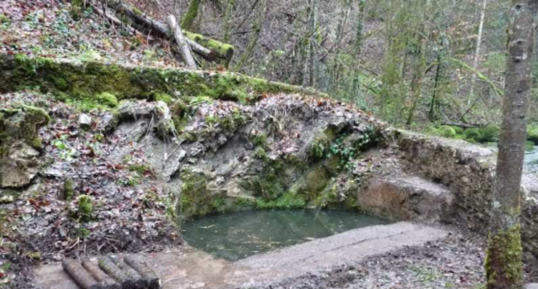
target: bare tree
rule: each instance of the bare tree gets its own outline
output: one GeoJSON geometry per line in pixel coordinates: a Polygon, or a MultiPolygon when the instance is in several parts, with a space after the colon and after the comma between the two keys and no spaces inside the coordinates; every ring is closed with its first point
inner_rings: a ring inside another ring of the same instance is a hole
{"type": "Polygon", "coordinates": [[[492,202],[492,217],[490,223],[486,261],[487,289],[510,289],[521,288],[522,276],[522,253],[520,231],[521,196],[520,189],[525,145],[526,135],[526,122],[530,91],[532,86],[531,70],[534,40],[534,17],[538,0],[512,0],[510,22],[508,33],[507,49],[509,53],[507,62],[505,92],[503,110],[503,118],[500,136],[498,157],[492,202]]]}

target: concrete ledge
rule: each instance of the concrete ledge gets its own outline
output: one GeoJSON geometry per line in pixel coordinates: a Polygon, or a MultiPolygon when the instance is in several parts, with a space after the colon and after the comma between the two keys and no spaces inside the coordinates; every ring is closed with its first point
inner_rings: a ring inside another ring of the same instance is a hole
{"type": "Polygon", "coordinates": [[[445,229],[403,222],[390,225],[374,226],[349,231],[328,237],[254,256],[236,262],[236,264],[248,268],[251,282],[274,282],[288,278],[298,277],[307,273],[323,270],[327,268],[347,263],[358,262],[368,257],[400,249],[409,246],[417,246],[446,237],[449,232],[445,229]]]}

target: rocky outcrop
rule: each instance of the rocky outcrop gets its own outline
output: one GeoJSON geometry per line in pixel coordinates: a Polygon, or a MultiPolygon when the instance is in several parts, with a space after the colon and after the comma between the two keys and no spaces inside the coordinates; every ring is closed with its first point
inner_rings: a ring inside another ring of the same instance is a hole
{"type": "Polygon", "coordinates": [[[30,184],[39,171],[41,163],[39,150],[42,146],[41,139],[38,134],[39,128],[47,124],[50,120],[48,114],[42,109],[30,106],[18,105],[11,108],[4,108],[0,109],[0,126],[1,130],[0,143],[0,188],[21,188],[30,184]]]}

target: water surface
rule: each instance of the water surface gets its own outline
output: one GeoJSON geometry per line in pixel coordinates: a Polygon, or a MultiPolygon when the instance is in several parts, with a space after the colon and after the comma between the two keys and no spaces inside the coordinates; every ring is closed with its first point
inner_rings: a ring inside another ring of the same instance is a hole
{"type": "Polygon", "coordinates": [[[368,216],[351,211],[331,210],[264,210],[260,211],[249,211],[230,214],[211,216],[187,222],[184,226],[184,239],[192,246],[221,258],[233,261],[281,247],[289,246],[319,238],[326,237],[349,230],[374,225],[389,224],[389,221],[376,217],[368,216]]]}

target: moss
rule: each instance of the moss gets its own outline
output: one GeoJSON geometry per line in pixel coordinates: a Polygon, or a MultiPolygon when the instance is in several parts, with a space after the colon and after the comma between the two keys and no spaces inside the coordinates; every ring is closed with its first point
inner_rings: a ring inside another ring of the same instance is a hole
{"type": "Polygon", "coordinates": [[[118,101],[116,97],[116,96],[111,93],[105,92],[98,94],[95,97],[95,101],[100,104],[110,107],[117,107],[118,105],[118,101]]]}
{"type": "Polygon", "coordinates": [[[83,64],[78,64],[74,62],[56,62],[52,59],[36,57],[32,59],[20,54],[15,56],[0,55],[0,70],[5,72],[0,75],[0,83],[6,84],[0,88],[3,91],[14,91],[29,87],[40,87],[42,91],[60,95],[62,99],[86,100],[104,92],[114,94],[118,100],[129,98],[143,98],[150,99],[159,94],[172,94],[179,89],[182,95],[191,96],[208,96],[215,99],[226,99],[245,102],[256,99],[262,95],[268,93],[284,92],[317,95],[324,95],[314,91],[289,85],[248,77],[243,75],[225,72],[206,73],[177,69],[164,69],[144,67],[131,68],[112,64],[104,64],[90,61],[83,64]]]}
{"type": "Polygon", "coordinates": [[[0,126],[3,130],[0,130],[0,142],[7,142],[8,139],[21,139],[25,140],[27,144],[37,149],[42,149],[42,141],[38,133],[39,129],[49,123],[51,119],[47,112],[41,108],[25,105],[17,105],[14,109],[8,110],[4,109],[0,109],[1,117],[0,116],[1,121],[0,126]]]}
{"type": "Polygon", "coordinates": [[[147,166],[149,165],[141,164],[135,164],[133,165],[129,165],[128,168],[129,171],[139,173],[137,174],[143,175],[148,172],[152,172],[151,167],[147,166]]]}
{"type": "Polygon", "coordinates": [[[257,147],[254,154],[255,157],[262,160],[262,161],[266,161],[265,162],[269,160],[268,154],[267,153],[263,147],[257,147]]]}
{"type": "Polygon", "coordinates": [[[177,211],[177,215],[180,217],[180,221],[208,215],[208,214],[232,212],[254,207],[255,203],[253,198],[237,196],[234,197],[226,196],[224,192],[216,192],[208,188],[207,180],[204,174],[186,170],[181,173],[180,177],[183,182],[181,189],[177,211]]]}
{"type": "Polygon", "coordinates": [[[193,33],[188,31],[184,31],[185,36],[190,39],[200,44],[217,53],[220,57],[226,59],[229,63],[233,57],[234,53],[234,46],[229,44],[223,43],[206,37],[200,34],[193,33]]]}
{"type": "Polygon", "coordinates": [[[251,136],[250,139],[252,143],[256,146],[260,147],[264,149],[267,148],[268,143],[267,142],[267,136],[264,132],[260,132],[256,134],[251,136]]]}
{"type": "Polygon", "coordinates": [[[185,30],[190,30],[195,19],[197,17],[200,4],[201,0],[190,0],[189,6],[187,12],[183,17],[183,19],[181,23],[181,28],[185,30]]]}
{"type": "Polygon", "coordinates": [[[268,200],[258,199],[256,202],[256,209],[295,209],[304,208],[307,203],[304,196],[291,192],[287,192],[275,200],[268,200]]]}
{"type": "Polygon", "coordinates": [[[54,78],[53,80],[55,87],[62,91],[66,91],[69,87],[69,86],[66,80],[62,78],[54,78]]]}
{"type": "Polygon", "coordinates": [[[167,105],[171,105],[174,103],[174,99],[171,95],[164,93],[156,93],[154,96],[154,100],[157,101],[162,101],[166,103],[167,105]]]}
{"type": "Polygon", "coordinates": [[[482,133],[480,129],[476,128],[469,128],[464,131],[465,138],[469,141],[474,142],[478,142],[482,137],[482,133]]]}
{"type": "Polygon", "coordinates": [[[63,193],[63,200],[67,200],[68,201],[72,199],[75,193],[73,180],[71,178],[67,178],[64,182],[63,193]]]}
{"type": "Polygon", "coordinates": [[[522,251],[520,231],[520,226],[517,225],[505,231],[502,231],[488,237],[488,247],[486,255],[485,266],[486,275],[488,284],[494,285],[493,288],[504,288],[509,289],[521,288],[521,283],[523,274],[522,257],[522,251]],[[509,283],[513,287],[506,287],[509,283]]]}
{"type": "Polygon", "coordinates": [[[5,24],[10,23],[10,19],[9,17],[5,15],[0,13],[0,24],[5,24]]]}
{"type": "Polygon", "coordinates": [[[81,222],[87,222],[91,220],[92,219],[93,209],[93,205],[92,203],[93,201],[91,197],[87,195],[82,195],[78,197],[77,216],[81,222]]]}
{"type": "Polygon", "coordinates": [[[494,142],[498,141],[499,137],[500,129],[498,126],[494,125],[489,125],[487,126],[481,130],[481,134],[478,140],[479,142],[484,143],[490,142],[494,142]]]}
{"type": "Polygon", "coordinates": [[[453,138],[456,137],[457,133],[454,127],[445,125],[439,127],[438,132],[441,136],[449,138],[453,138]]]}

